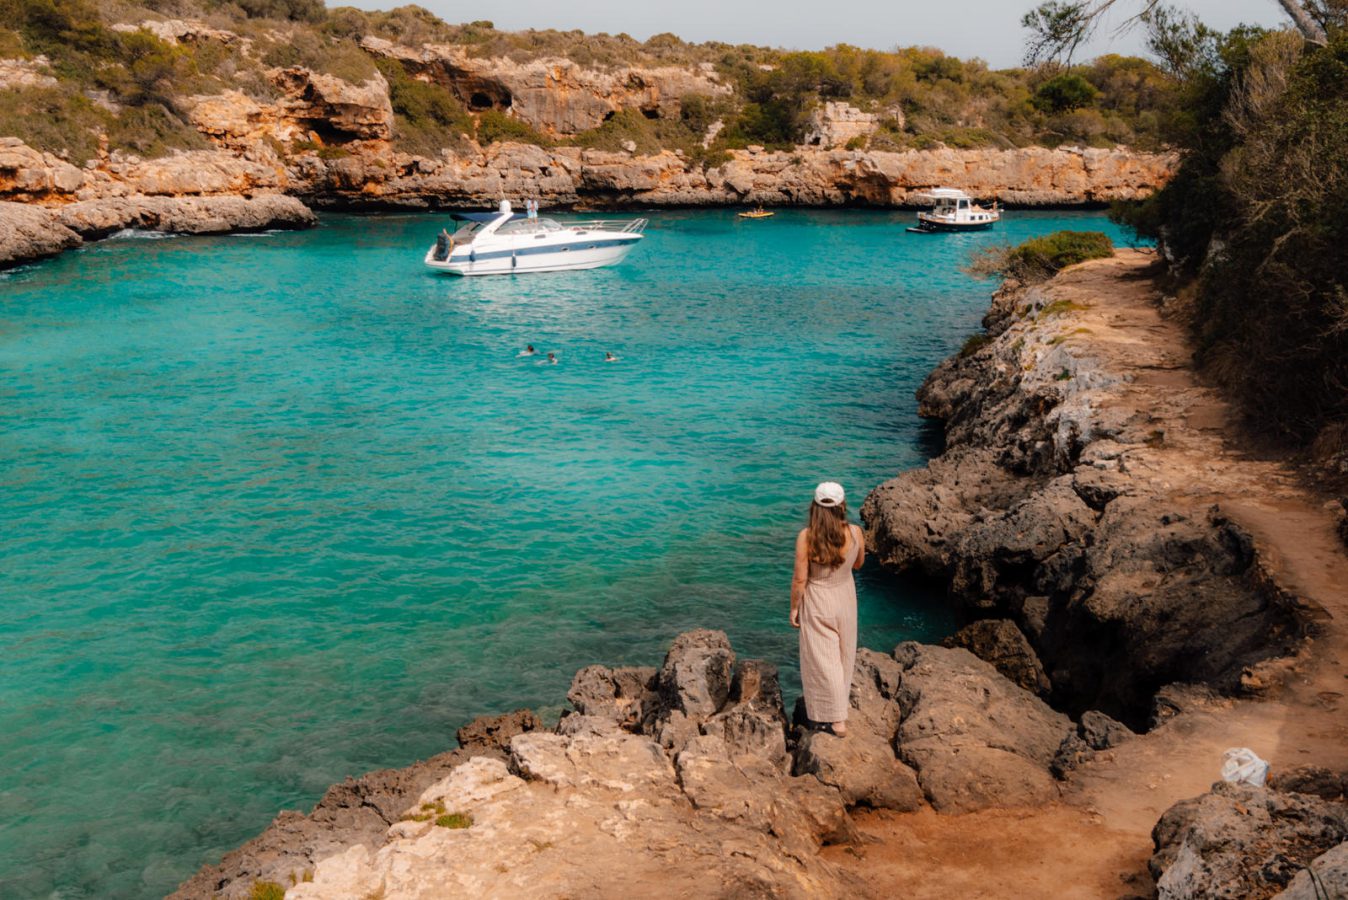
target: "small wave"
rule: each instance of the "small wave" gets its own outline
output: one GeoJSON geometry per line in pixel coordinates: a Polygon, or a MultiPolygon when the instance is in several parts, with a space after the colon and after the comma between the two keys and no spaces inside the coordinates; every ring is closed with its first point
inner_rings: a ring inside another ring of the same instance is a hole
{"type": "Polygon", "coordinates": [[[128,228],[117,231],[109,236],[107,240],[155,240],[175,237],[172,233],[154,230],[147,230],[128,228]]]}

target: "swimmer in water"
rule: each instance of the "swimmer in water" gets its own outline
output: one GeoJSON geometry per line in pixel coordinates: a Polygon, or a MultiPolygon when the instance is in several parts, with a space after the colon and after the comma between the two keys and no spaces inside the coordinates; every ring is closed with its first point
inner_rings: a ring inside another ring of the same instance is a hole
{"type": "Polygon", "coordinates": [[[555,353],[551,351],[547,353],[547,362],[554,365],[558,363],[555,353]]]}
{"type": "Polygon", "coordinates": [[[525,350],[521,351],[518,355],[524,357],[536,355],[536,351],[537,352],[532,344],[528,344],[525,350]]]}
{"type": "Polygon", "coordinates": [[[615,362],[619,361],[619,358],[615,356],[609,351],[605,351],[605,362],[615,362]]]}

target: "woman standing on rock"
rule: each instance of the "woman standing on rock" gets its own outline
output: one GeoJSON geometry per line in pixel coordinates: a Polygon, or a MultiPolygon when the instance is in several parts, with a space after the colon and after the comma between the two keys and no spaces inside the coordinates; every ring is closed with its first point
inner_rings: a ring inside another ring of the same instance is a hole
{"type": "Polygon", "coordinates": [[[857,647],[857,603],[853,571],[860,568],[864,560],[864,542],[860,528],[847,522],[844,489],[835,482],[819,483],[810,508],[808,526],[797,535],[791,597],[790,624],[800,629],[800,663],[806,715],[813,722],[826,723],[826,729],[839,736],[845,736],[851,678],[857,647]]]}

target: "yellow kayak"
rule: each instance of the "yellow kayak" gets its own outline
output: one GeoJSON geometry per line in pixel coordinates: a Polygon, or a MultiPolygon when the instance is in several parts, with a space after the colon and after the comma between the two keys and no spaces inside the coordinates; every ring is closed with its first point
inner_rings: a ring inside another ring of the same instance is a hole
{"type": "Polygon", "coordinates": [[[760,219],[774,216],[776,212],[765,210],[760,208],[752,211],[739,212],[738,216],[742,218],[755,219],[760,219]]]}

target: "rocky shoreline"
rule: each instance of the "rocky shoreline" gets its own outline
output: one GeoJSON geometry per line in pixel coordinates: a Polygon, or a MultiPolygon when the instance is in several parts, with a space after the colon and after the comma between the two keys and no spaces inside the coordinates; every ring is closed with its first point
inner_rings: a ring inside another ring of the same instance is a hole
{"type": "Polygon", "coordinates": [[[178,152],[150,161],[112,153],[81,168],[10,138],[0,138],[0,269],[40,259],[129,227],[189,234],[308,227],[315,221],[310,207],[352,210],[491,208],[502,198],[540,197],[545,206],[564,209],[735,206],[746,205],[913,208],[922,189],[945,184],[1015,207],[1078,207],[1146,196],[1169,178],[1176,160],[1171,155],[1095,149],[939,150],[892,153],[800,148],[792,152],[751,149],[731,152],[726,160],[709,166],[670,151],[652,155],[508,143],[444,152],[434,159],[397,152],[390,141],[392,114],[386,107],[361,108],[326,80],[296,79],[280,82],[310,105],[259,112],[233,109],[226,103],[199,102],[196,125],[219,145],[215,149],[178,152]],[[347,138],[341,145],[291,154],[279,154],[271,131],[316,126],[347,138]]]}
{"type": "Polygon", "coordinates": [[[1146,255],[1126,250],[1118,258],[1080,266],[1041,287],[1008,286],[993,300],[987,338],[938,368],[921,390],[922,411],[945,422],[947,445],[941,457],[876,489],[863,507],[869,542],[887,564],[945,582],[967,625],[942,648],[905,642],[889,653],[861,650],[853,679],[849,738],[808,731],[786,711],[772,664],[737,658],[723,633],[703,630],[678,636],[660,668],[586,668],[576,674],[560,724],[549,731],[528,711],[475,722],[459,732],[460,748],[406,769],[380,772],[334,786],[309,816],[284,812],[266,832],[185,882],[174,897],[247,897],[258,883],[275,883],[294,898],[440,896],[449,888],[479,896],[877,896],[891,891],[865,862],[873,815],[968,820],[1009,807],[1025,822],[1066,806],[1119,829],[1132,869],[1104,873],[1135,896],[1316,897],[1308,866],[1332,889],[1348,888],[1348,768],[1341,715],[1343,632],[1329,621],[1348,567],[1334,543],[1333,522],[1289,487],[1273,494],[1274,468],[1237,471],[1213,449],[1221,442],[1209,394],[1185,380],[1183,350],[1153,304],[1146,255]],[[1274,755],[1270,787],[1216,785],[1221,748],[1245,743],[1274,755]],[[1263,528],[1254,501],[1286,501],[1279,514],[1299,529],[1288,546],[1263,528]],[[1239,494],[1252,471],[1262,484],[1239,494]]]}

